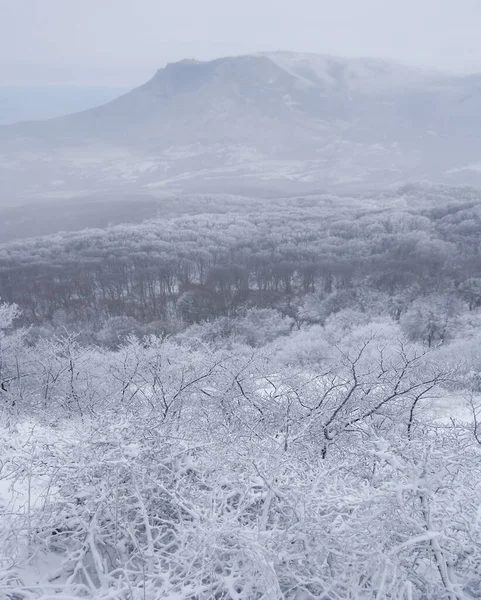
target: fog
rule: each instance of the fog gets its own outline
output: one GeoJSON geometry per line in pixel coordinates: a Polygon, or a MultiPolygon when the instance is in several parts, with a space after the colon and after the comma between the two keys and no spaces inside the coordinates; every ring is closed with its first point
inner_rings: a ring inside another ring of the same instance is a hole
{"type": "Polygon", "coordinates": [[[476,600],[481,594],[481,57],[479,2],[357,0],[278,2],[86,0],[82,2],[17,0],[3,5],[0,23],[0,599],[19,600],[476,600]]]}
{"type": "Polygon", "coordinates": [[[169,62],[188,57],[203,59],[261,51],[290,50],[347,56],[371,56],[400,61],[412,65],[466,72],[481,70],[481,44],[479,36],[481,5],[475,0],[424,0],[420,3],[413,0],[365,0],[361,2],[357,0],[300,0],[296,2],[281,0],[246,1],[235,4],[218,0],[183,0],[173,3],[155,0],[85,0],[80,2],[17,0],[3,3],[0,24],[0,65],[14,77],[16,66],[27,65],[91,68],[93,82],[98,84],[96,69],[100,66],[110,69],[120,84],[125,84],[124,69],[129,71],[130,82],[136,86],[151,71],[169,62]]]}

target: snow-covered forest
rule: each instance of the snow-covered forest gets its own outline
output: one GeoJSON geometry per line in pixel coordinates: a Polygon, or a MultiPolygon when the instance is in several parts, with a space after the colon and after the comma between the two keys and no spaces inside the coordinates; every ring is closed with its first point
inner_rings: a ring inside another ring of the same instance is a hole
{"type": "Polygon", "coordinates": [[[391,192],[359,198],[316,195],[278,200],[196,197],[197,211],[142,223],[11,242],[0,246],[0,596],[15,600],[91,598],[95,600],[316,600],[473,600],[481,595],[481,194],[467,188],[408,186],[391,192]]]}

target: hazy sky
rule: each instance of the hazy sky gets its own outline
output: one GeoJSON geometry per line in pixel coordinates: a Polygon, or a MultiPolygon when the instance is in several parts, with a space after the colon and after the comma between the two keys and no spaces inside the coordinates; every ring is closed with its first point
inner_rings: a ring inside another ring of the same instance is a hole
{"type": "Polygon", "coordinates": [[[19,0],[0,0],[0,76],[5,84],[7,79],[30,83],[73,80],[77,82],[132,84],[138,83],[167,62],[189,57],[204,59],[225,55],[280,49],[357,56],[386,57],[411,64],[466,71],[481,70],[481,0],[19,0]]]}

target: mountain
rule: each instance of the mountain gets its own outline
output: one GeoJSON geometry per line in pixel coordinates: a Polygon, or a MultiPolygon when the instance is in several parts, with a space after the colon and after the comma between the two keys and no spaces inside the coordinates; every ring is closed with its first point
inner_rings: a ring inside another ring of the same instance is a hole
{"type": "Polygon", "coordinates": [[[478,116],[481,98],[481,76],[451,76],[414,69],[379,60],[341,58],[304,54],[277,52],[216,59],[208,62],[184,60],[159,70],[150,81],[101,107],[48,121],[26,122],[0,128],[0,184],[6,200],[44,195],[51,197],[117,190],[156,193],[173,191],[231,191],[274,190],[292,192],[339,187],[376,186],[424,179],[452,183],[481,184],[481,121],[478,116]]]}

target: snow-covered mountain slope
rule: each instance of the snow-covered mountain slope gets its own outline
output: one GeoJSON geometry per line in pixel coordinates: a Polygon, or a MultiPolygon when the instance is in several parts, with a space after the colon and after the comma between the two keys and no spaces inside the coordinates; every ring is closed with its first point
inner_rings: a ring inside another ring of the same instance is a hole
{"type": "Polygon", "coordinates": [[[478,114],[481,97],[481,76],[450,77],[373,59],[346,59],[306,54],[279,52],[217,59],[209,62],[186,60],[161,68],[148,83],[99,108],[48,121],[23,123],[0,128],[0,182],[5,198],[20,196],[123,188],[153,191],[167,189],[200,190],[274,189],[290,191],[340,186],[381,185],[419,179],[475,184],[481,181],[481,121],[478,114]]]}

